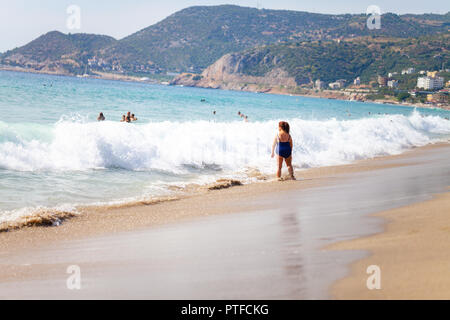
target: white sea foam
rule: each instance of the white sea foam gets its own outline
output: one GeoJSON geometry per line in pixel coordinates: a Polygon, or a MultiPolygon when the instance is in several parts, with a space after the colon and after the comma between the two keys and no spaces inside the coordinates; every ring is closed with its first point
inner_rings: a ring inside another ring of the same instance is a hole
{"type": "MultiPolygon", "coordinates": [[[[121,168],[131,170],[162,170],[174,173],[184,173],[193,170],[216,170],[238,171],[246,167],[259,168],[263,173],[273,169],[273,163],[270,158],[270,148],[276,133],[277,121],[270,121],[249,123],[237,122],[220,123],[204,121],[184,122],[164,122],[141,124],[130,124],[105,121],[100,123],[67,120],[62,120],[48,128],[0,124],[0,168],[19,171],[66,170],[84,170],[100,168],[121,168]]],[[[424,145],[436,141],[447,139],[450,134],[450,121],[436,116],[423,116],[416,111],[409,116],[391,115],[355,120],[344,120],[310,121],[299,119],[289,119],[294,144],[293,163],[299,167],[311,167],[341,164],[382,155],[397,154],[408,148],[424,145]]]]}

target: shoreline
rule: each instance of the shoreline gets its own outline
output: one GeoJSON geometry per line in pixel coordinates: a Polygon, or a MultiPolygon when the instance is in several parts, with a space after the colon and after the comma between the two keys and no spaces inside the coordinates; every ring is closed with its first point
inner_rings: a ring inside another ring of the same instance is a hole
{"type": "Polygon", "coordinates": [[[384,105],[401,106],[413,108],[433,109],[437,109],[446,111],[450,111],[450,105],[442,106],[430,104],[416,103],[402,103],[392,100],[385,99],[367,100],[349,99],[345,92],[325,90],[316,94],[312,89],[310,93],[304,93],[304,94],[286,91],[269,89],[261,92],[257,90],[237,90],[231,89],[213,88],[209,88],[194,86],[190,87],[199,88],[221,90],[228,90],[240,92],[248,92],[268,94],[294,96],[310,98],[336,100],[353,102],[366,103],[380,104],[384,105]]]}
{"type": "MultiPolygon", "coordinates": [[[[109,211],[119,212],[130,209],[151,207],[168,204],[172,202],[189,201],[193,199],[214,195],[214,193],[226,192],[235,193],[238,188],[257,189],[261,192],[269,192],[275,186],[282,190],[290,189],[294,185],[304,180],[287,180],[280,183],[276,180],[273,174],[262,181],[245,184],[230,184],[229,187],[221,188],[213,188],[214,184],[209,184],[200,186],[193,191],[189,190],[183,193],[176,195],[163,197],[152,200],[142,200],[116,204],[92,205],[78,206],[75,214],[70,212],[62,211],[57,211],[53,213],[51,209],[45,209],[42,213],[27,215],[15,220],[0,224],[0,237],[5,234],[10,234],[19,233],[36,230],[54,230],[54,228],[65,228],[74,221],[85,220],[89,220],[88,215],[97,214],[113,216],[109,211]],[[54,224],[59,219],[61,223],[54,224]]],[[[370,171],[377,167],[377,162],[389,159],[395,159],[405,157],[414,152],[437,148],[448,145],[445,141],[440,143],[431,144],[406,150],[402,153],[397,155],[382,156],[369,159],[360,160],[353,163],[343,165],[320,167],[294,171],[296,176],[305,179],[308,188],[318,185],[310,182],[312,178],[317,179],[325,179],[334,174],[346,174],[350,172],[370,171]]],[[[159,221],[153,220],[158,224],[164,224],[166,221],[159,221]]],[[[169,222],[174,222],[174,219],[166,217],[169,222]]],[[[305,189],[302,185],[301,189],[305,189]]]]}
{"type": "Polygon", "coordinates": [[[58,76],[75,78],[86,79],[92,79],[107,80],[116,81],[131,82],[153,84],[158,84],[162,85],[162,82],[145,80],[145,81],[140,79],[143,77],[125,75],[110,73],[106,73],[102,72],[96,74],[98,75],[79,76],[67,73],[43,71],[28,69],[20,67],[16,67],[0,66],[0,71],[27,73],[42,75],[58,76]]]}
{"type": "Polygon", "coordinates": [[[272,85],[255,82],[245,82],[245,80],[240,79],[241,82],[234,80],[227,82],[223,80],[206,79],[194,80],[191,79],[192,74],[188,73],[182,73],[171,81],[170,85],[209,89],[227,90],[241,92],[249,92],[282,95],[297,96],[326,99],[367,103],[384,104],[399,106],[426,108],[435,108],[445,110],[450,110],[450,104],[430,104],[418,102],[414,103],[408,102],[401,102],[397,101],[391,96],[380,99],[370,100],[366,96],[378,92],[373,90],[365,87],[359,88],[349,87],[344,89],[334,90],[327,89],[321,90],[310,88],[287,85],[272,85]]]}
{"type": "MultiPolygon", "coordinates": [[[[206,194],[217,191],[236,187],[249,186],[261,184],[275,184],[278,182],[274,174],[268,175],[257,173],[247,177],[247,180],[242,181],[231,178],[219,178],[213,182],[205,184],[190,184],[183,187],[171,186],[172,193],[167,195],[114,203],[92,204],[83,204],[74,206],[74,210],[65,210],[49,207],[33,210],[28,214],[24,214],[13,220],[7,220],[0,223],[0,235],[3,233],[12,232],[30,228],[38,228],[57,227],[75,218],[94,212],[99,212],[103,213],[109,210],[120,210],[130,208],[163,204],[164,203],[188,199],[194,197],[200,197],[206,194]],[[251,181],[252,178],[256,180],[251,181]]],[[[424,150],[441,146],[445,146],[448,142],[438,142],[419,147],[415,147],[405,150],[401,153],[396,155],[379,156],[374,158],[360,160],[345,164],[339,165],[309,168],[295,171],[296,176],[304,176],[309,177],[331,172],[337,172],[344,174],[352,171],[367,170],[363,168],[364,164],[387,159],[394,159],[398,157],[406,156],[410,153],[416,150],[424,150]]],[[[283,179],[285,183],[287,182],[296,183],[285,176],[283,179]]]]}
{"type": "MultiPolygon", "coordinates": [[[[327,189],[332,188],[327,197],[336,197],[334,190],[340,190],[341,194],[350,196],[345,186],[359,181],[364,182],[366,178],[377,179],[378,174],[371,174],[377,172],[388,178],[388,172],[411,172],[409,167],[427,162],[430,154],[438,155],[443,151],[449,152],[450,146],[447,142],[413,149],[399,155],[375,158],[341,166],[316,168],[298,172],[303,180],[278,182],[256,183],[219,190],[212,190],[174,201],[113,208],[103,208],[84,213],[69,220],[57,227],[42,227],[24,228],[10,232],[0,233],[0,263],[5,271],[0,276],[0,297],[5,292],[15,292],[19,298],[24,292],[19,289],[19,284],[30,285],[30,281],[40,288],[34,293],[39,294],[55,276],[65,278],[65,266],[58,261],[63,258],[73,262],[82,259],[84,268],[88,269],[89,281],[97,281],[93,272],[105,264],[95,262],[96,255],[102,261],[111,253],[104,253],[109,247],[117,253],[117,245],[126,251],[138,245],[133,239],[143,237],[138,243],[148,250],[154,245],[164,251],[172,242],[165,241],[158,245],[157,240],[168,230],[182,241],[189,243],[189,239],[183,236],[189,228],[197,228],[208,222],[207,228],[191,233],[201,235],[212,228],[224,228],[228,221],[232,221],[230,232],[236,229],[235,222],[242,228],[251,228],[246,232],[235,231],[236,245],[240,247],[249,240],[239,240],[238,237],[265,234],[260,232],[251,231],[259,224],[279,220],[278,210],[285,210],[289,217],[291,210],[298,210],[299,205],[308,207],[309,200],[320,200],[317,205],[325,205],[321,212],[328,214],[327,204],[322,200],[327,189]],[[70,252],[75,244],[78,249],[80,242],[90,251],[98,247],[98,252],[90,258],[81,252],[77,258],[70,252]],[[41,256],[51,260],[45,262],[41,262],[41,256]],[[41,284],[35,283],[38,279],[43,279],[41,284]],[[37,264],[33,263],[32,257],[36,257],[37,264]],[[161,236],[153,236],[162,232],[161,236]]],[[[329,271],[327,266],[316,266],[323,272],[330,272],[327,277],[320,277],[308,282],[277,282],[280,292],[273,298],[324,298],[324,293],[319,288],[329,289],[328,281],[332,283],[345,276],[348,264],[366,256],[360,252],[327,251],[326,255],[331,254],[342,266],[340,271],[329,271]],[[307,296],[300,292],[296,293],[290,291],[292,285],[309,285],[307,296]]],[[[302,259],[304,264],[314,256],[321,261],[321,249],[348,237],[347,226],[342,231],[342,235],[336,234],[334,222],[331,228],[316,240],[311,248],[300,242],[308,259],[302,259]]],[[[372,218],[365,215],[363,210],[360,217],[355,221],[358,232],[350,238],[355,238],[381,232],[383,223],[378,220],[367,224],[372,218]]],[[[267,234],[267,238],[256,241],[255,248],[261,247],[260,241],[275,241],[272,251],[258,253],[265,262],[256,263],[267,272],[273,272],[269,263],[280,249],[278,241],[267,234]]],[[[248,298],[267,297],[267,288],[252,282],[256,290],[236,297],[248,298]]],[[[379,203],[383,206],[397,207],[409,201],[421,203],[421,197],[414,197],[407,201],[401,198],[395,203],[379,203]]],[[[210,253],[206,250],[204,263],[214,265],[217,253],[210,253]]],[[[295,253],[287,253],[280,263],[291,265],[291,259],[297,259],[295,253]]],[[[292,232],[292,218],[287,218],[282,234],[292,232]]],[[[202,240],[195,246],[189,246],[190,250],[204,250],[209,246],[202,240]]],[[[140,265],[133,262],[135,258],[127,258],[123,263],[130,268],[136,268],[140,265]]],[[[302,213],[300,227],[317,215],[306,216],[302,213]]],[[[288,248],[291,248],[292,242],[301,239],[286,237],[288,248]]],[[[149,276],[149,281],[163,281],[153,278],[167,274],[162,273],[149,276]]],[[[220,244],[228,248],[230,239],[226,237],[220,244]]],[[[281,278],[297,277],[296,273],[289,272],[281,278]]],[[[227,287],[228,293],[234,297],[236,288],[227,287]]],[[[267,224],[264,230],[280,234],[267,224]]],[[[159,258],[152,254],[144,264],[159,258]]],[[[112,274],[118,273],[114,263],[110,266],[112,274]]],[[[171,259],[180,259],[177,248],[171,259]]],[[[186,268],[191,262],[180,263],[180,268],[186,268]]],[[[229,262],[233,265],[244,262],[233,259],[229,262]]],[[[194,297],[204,297],[205,291],[200,291],[194,297]]],[[[251,281],[253,277],[249,275],[241,281],[251,281]]],[[[127,273],[127,277],[135,277],[134,272],[127,273]]],[[[213,277],[216,266],[209,271],[213,277]]],[[[165,296],[156,292],[154,298],[165,296]]],[[[202,253],[195,251],[192,258],[202,253]]],[[[166,291],[167,297],[171,297],[171,291],[166,291]]],[[[367,179],[368,187],[374,184],[367,179]]],[[[349,190],[359,190],[364,192],[364,188],[353,189],[349,190]]],[[[348,202],[338,196],[339,201],[348,202]]],[[[94,299],[94,292],[89,291],[94,299]]],[[[243,257],[248,255],[244,250],[243,257]]],[[[150,294],[146,291],[139,294],[150,294]]],[[[68,295],[68,299],[76,297],[68,295]]],[[[226,298],[231,296],[216,296],[226,298]]]]}
{"type": "MultiPolygon", "coordinates": [[[[417,108],[432,109],[438,109],[448,111],[450,111],[450,105],[444,106],[416,103],[402,103],[391,100],[382,99],[378,100],[367,100],[349,99],[349,95],[339,91],[334,91],[326,90],[315,93],[313,89],[306,93],[297,93],[284,90],[280,90],[273,87],[263,90],[262,91],[252,87],[247,90],[239,89],[232,89],[207,87],[183,85],[183,87],[187,87],[220,90],[229,90],[239,92],[248,92],[269,94],[294,96],[312,98],[359,102],[364,103],[369,103],[417,108]]],[[[77,77],[76,75],[54,72],[44,72],[36,70],[32,70],[19,67],[12,67],[0,66],[0,71],[5,71],[27,73],[46,75],[63,76],[78,78],[97,79],[102,80],[119,81],[141,83],[165,85],[165,81],[147,81],[140,80],[142,77],[124,75],[102,72],[97,74],[97,76],[90,75],[87,77],[77,77]]],[[[180,85],[169,84],[169,86],[178,86],[180,85]]]]}

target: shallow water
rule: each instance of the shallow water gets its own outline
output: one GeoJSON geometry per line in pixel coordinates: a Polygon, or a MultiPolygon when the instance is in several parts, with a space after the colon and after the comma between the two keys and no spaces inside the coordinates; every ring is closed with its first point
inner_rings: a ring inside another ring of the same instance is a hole
{"type": "Polygon", "coordinates": [[[230,177],[245,180],[249,169],[265,174],[273,172],[274,163],[270,156],[270,149],[279,120],[289,120],[294,144],[293,163],[298,168],[333,165],[382,155],[397,154],[409,148],[449,138],[450,132],[449,111],[424,109],[356,102],[191,88],[173,87],[135,83],[8,72],[1,71],[0,76],[0,112],[3,116],[0,121],[0,221],[10,220],[41,207],[45,207],[73,210],[76,205],[129,201],[169,194],[169,186],[212,182],[219,178],[230,177]],[[117,121],[128,111],[134,112],[140,121],[132,124],[117,121]],[[100,124],[95,120],[99,112],[103,112],[108,120],[100,124]],[[237,115],[238,110],[248,115],[250,122],[244,123],[237,115]]]}

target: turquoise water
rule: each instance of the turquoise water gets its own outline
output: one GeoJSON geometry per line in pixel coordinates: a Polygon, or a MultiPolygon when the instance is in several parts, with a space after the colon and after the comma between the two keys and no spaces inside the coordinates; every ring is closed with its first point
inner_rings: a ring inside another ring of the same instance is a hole
{"type": "Polygon", "coordinates": [[[169,194],[172,186],[181,186],[191,183],[207,183],[223,177],[250,179],[247,172],[273,173],[274,163],[270,156],[270,148],[280,119],[290,121],[295,146],[293,162],[299,168],[340,164],[381,155],[398,154],[409,148],[447,139],[450,134],[449,112],[437,110],[375,104],[312,98],[165,86],[160,85],[8,72],[0,72],[0,212],[0,221],[10,219],[40,207],[59,208],[72,208],[81,204],[120,202],[169,194]],[[119,123],[120,117],[128,111],[135,113],[139,120],[133,124],[119,123]],[[95,120],[99,112],[103,112],[108,120],[100,123],[95,120]],[[249,116],[249,122],[245,123],[237,115],[238,110],[249,116]]]}

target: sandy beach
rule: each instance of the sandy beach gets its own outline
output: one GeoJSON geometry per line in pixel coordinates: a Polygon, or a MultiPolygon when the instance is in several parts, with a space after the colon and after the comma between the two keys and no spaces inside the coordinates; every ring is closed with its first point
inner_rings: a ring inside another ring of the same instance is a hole
{"type": "Polygon", "coordinates": [[[297,172],[298,181],[264,182],[217,190],[208,190],[169,201],[103,208],[86,208],[80,215],[66,221],[59,227],[34,227],[0,233],[0,299],[41,299],[61,298],[68,299],[121,298],[154,299],[174,298],[179,299],[248,299],[449,298],[449,278],[448,230],[450,223],[448,190],[450,173],[448,163],[450,147],[447,143],[413,149],[401,155],[361,161],[349,165],[311,169],[297,172]],[[365,284],[367,277],[365,267],[370,264],[379,264],[383,273],[382,290],[368,290],[365,284]],[[68,290],[66,286],[66,268],[71,265],[79,265],[82,271],[82,290],[68,290]]]}
{"type": "Polygon", "coordinates": [[[291,318],[283,314],[299,313],[298,302],[366,300],[450,300],[450,15],[441,3],[379,4],[281,1],[179,2],[159,6],[139,0],[109,4],[50,2],[24,8],[22,2],[10,2],[0,25],[4,35],[0,47],[0,179],[0,300],[156,300],[155,308],[147,308],[151,315],[160,309],[169,318],[213,316],[291,318]],[[270,301],[283,300],[281,308],[270,301]]]}
{"type": "Polygon", "coordinates": [[[352,265],[352,276],[339,281],[332,289],[333,296],[338,299],[450,299],[450,193],[445,193],[437,196],[431,200],[381,213],[376,215],[383,218],[389,222],[385,232],[372,236],[338,244],[330,247],[331,250],[370,250],[371,256],[352,265]],[[380,267],[381,275],[381,290],[368,290],[361,285],[367,277],[366,268],[371,265],[376,265],[380,267]]]}

